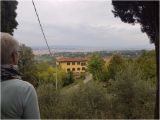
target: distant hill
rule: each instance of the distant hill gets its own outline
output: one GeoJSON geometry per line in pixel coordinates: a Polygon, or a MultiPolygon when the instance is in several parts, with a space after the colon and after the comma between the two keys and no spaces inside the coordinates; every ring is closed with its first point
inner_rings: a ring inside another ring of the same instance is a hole
{"type": "MultiPolygon", "coordinates": [[[[101,49],[106,50],[112,50],[110,51],[115,50],[139,50],[144,49],[149,50],[154,49],[154,46],[150,46],[146,45],[140,46],[141,45],[137,46],[128,47],[130,46],[126,47],[120,46],[108,46],[104,47],[100,46],[75,46],[77,45],[74,46],[70,45],[72,46],[66,45],[50,45],[50,47],[49,45],[50,49],[95,49],[95,50],[99,49],[103,50],[101,49]]],[[[29,46],[34,50],[43,50],[47,49],[47,46],[29,46]]]]}

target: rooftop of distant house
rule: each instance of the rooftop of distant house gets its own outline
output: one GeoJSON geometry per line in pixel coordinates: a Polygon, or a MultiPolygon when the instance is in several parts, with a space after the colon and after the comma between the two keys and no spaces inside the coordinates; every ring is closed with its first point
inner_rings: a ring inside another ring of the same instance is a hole
{"type": "Polygon", "coordinates": [[[83,62],[87,61],[87,58],[70,58],[64,57],[66,58],[62,57],[61,58],[57,58],[57,62],[83,62]]]}

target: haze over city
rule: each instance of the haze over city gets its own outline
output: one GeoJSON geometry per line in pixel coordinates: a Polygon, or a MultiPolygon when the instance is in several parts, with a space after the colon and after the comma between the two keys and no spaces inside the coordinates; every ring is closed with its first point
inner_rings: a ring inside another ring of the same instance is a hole
{"type": "MultiPolygon", "coordinates": [[[[148,38],[146,34],[141,32],[139,24],[134,25],[123,23],[119,18],[115,18],[112,12],[113,8],[111,1],[101,0],[55,0],[51,1],[51,0],[46,1],[42,0],[35,0],[35,4],[45,33],[50,46],[73,46],[90,47],[114,49],[154,49],[154,45],[150,43],[148,38]]],[[[23,0],[18,0],[17,16],[17,20],[19,24],[17,28],[14,33],[14,35],[20,42],[25,44],[28,46],[33,47],[46,46],[45,42],[43,38],[33,6],[31,0],[21,1],[23,0]]]]}

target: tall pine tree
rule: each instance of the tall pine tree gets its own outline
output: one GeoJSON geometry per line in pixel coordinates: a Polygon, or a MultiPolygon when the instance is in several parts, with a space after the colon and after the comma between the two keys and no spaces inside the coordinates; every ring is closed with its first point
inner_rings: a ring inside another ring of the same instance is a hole
{"type": "Polygon", "coordinates": [[[159,118],[159,1],[143,1],[139,0],[135,1],[119,1],[113,0],[112,3],[112,4],[114,8],[113,12],[115,17],[120,17],[120,18],[123,22],[132,24],[139,23],[141,26],[141,30],[147,34],[150,40],[150,42],[155,44],[156,55],[157,69],[157,90],[156,97],[155,114],[155,118],[159,118]]]}
{"type": "Polygon", "coordinates": [[[1,32],[5,32],[11,34],[12,36],[15,28],[16,30],[16,28],[18,24],[16,20],[17,13],[16,12],[17,7],[18,3],[17,1],[1,1],[1,32]]]}

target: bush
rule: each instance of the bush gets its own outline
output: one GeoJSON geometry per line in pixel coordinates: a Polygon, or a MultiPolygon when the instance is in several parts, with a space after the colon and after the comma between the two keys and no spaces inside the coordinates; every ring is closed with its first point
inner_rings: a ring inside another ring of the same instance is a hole
{"type": "Polygon", "coordinates": [[[88,66],[87,64],[88,68],[88,71],[92,74],[93,78],[93,80],[100,81],[107,81],[108,80],[107,71],[106,67],[105,62],[102,57],[98,54],[92,54],[89,59],[88,62],[88,66]]]}
{"type": "Polygon", "coordinates": [[[137,62],[128,60],[130,61],[124,61],[122,66],[119,70],[115,72],[114,80],[109,81],[110,85],[105,88],[101,86],[104,86],[103,82],[95,81],[91,81],[85,84],[81,84],[81,86],[75,87],[75,86],[70,90],[62,88],[57,91],[55,90],[55,86],[52,84],[43,84],[39,86],[37,90],[39,98],[41,116],[42,118],[67,119],[114,119],[118,118],[123,119],[142,119],[146,118],[153,119],[154,112],[155,98],[155,84],[151,84],[150,79],[154,79],[149,77],[146,81],[143,76],[143,72],[140,67],[137,67],[137,62]]]}
{"type": "Polygon", "coordinates": [[[116,54],[114,55],[113,56],[108,67],[108,78],[111,79],[115,80],[115,76],[117,72],[121,71],[121,69],[123,69],[124,60],[120,55],[116,54]]]}
{"type": "Polygon", "coordinates": [[[137,68],[139,68],[141,70],[143,75],[142,74],[142,79],[147,80],[145,81],[149,81],[153,84],[157,83],[156,82],[156,62],[155,51],[148,51],[150,52],[145,52],[139,57],[138,57],[136,61],[137,65],[136,64],[137,68]]]}
{"type": "Polygon", "coordinates": [[[82,86],[81,86],[73,91],[62,93],[64,92],[55,91],[55,90],[54,86],[50,85],[44,85],[40,86],[37,90],[38,92],[40,108],[41,116],[42,118],[66,119],[80,119],[103,118],[110,118],[111,100],[107,98],[105,90],[99,85],[96,84],[98,83],[95,83],[90,82],[86,84],[82,86]]]}
{"type": "Polygon", "coordinates": [[[108,103],[110,103],[109,100],[106,95],[104,90],[101,86],[94,82],[90,82],[85,85],[79,87],[81,88],[79,88],[69,93],[62,97],[63,99],[59,105],[58,108],[60,109],[57,115],[58,115],[58,118],[63,119],[91,119],[95,118],[96,119],[105,118],[109,117],[109,113],[111,104],[108,103]]]}
{"type": "Polygon", "coordinates": [[[73,72],[72,74],[72,72],[68,72],[66,76],[63,80],[63,86],[66,86],[74,82],[73,72]]]}
{"type": "Polygon", "coordinates": [[[38,80],[36,76],[37,67],[36,66],[36,61],[34,60],[34,56],[33,52],[31,48],[26,46],[23,43],[21,46],[20,44],[19,53],[19,59],[18,66],[18,70],[23,80],[26,81],[30,82],[34,87],[37,87],[38,85],[38,80]]]}
{"type": "Polygon", "coordinates": [[[56,72],[56,68],[55,68],[51,66],[46,62],[42,62],[37,64],[37,68],[38,68],[36,72],[38,73],[36,74],[38,81],[39,79],[39,84],[43,84],[44,82],[44,84],[48,83],[49,84],[54,84],[52,85],[56,86],[56,76],[57,78],[57,86],[59,89],[63,87],[64,86],[68,85],[74,82],[73,76],[72,73],[67,73],[63,70],[61,69],[57,69],[57,70],[56,72]],[[56,75],[57,73],[57,77],[56,75]]]}
{"type": "Polygon", "coordinates": [[[132,64],[126,64],[124,69],[117,73],[115,77],[115,81],[113,82],[112,83],[112,91],[110,91],[113,95],[113,109],[113,116],[114,118],[133,119],[137,119],[135,118],[141,119],[148,118],[153,119],[154,111],[155,93],[155,86],[152,85],[148,82],[141,79],[141,71],[140,71],[134,67],[136,65],[132,64]]]}
{"type": "Polygon", "coordinates": [[[41,117],[42,119],[46,118],[44,119],[54,118],[56,116],[55,112],[57,107],[55,106],[58,104],[60,96],[59,91],[56,91],[55,86],[52,84],[44,84],[44,83],[38,86],[40,87],[37,88],[37,92],[39,103],[41,117]]]}
{"type": "Polygon", "coordinates": [[[86,73],[81,73],[80,75],[80,79],[84,80],[86,77],[86,73]]]}

